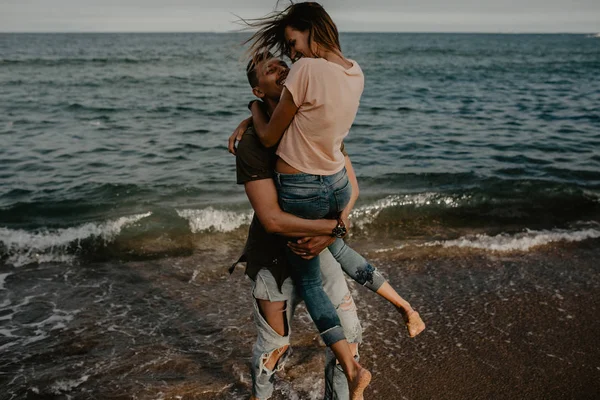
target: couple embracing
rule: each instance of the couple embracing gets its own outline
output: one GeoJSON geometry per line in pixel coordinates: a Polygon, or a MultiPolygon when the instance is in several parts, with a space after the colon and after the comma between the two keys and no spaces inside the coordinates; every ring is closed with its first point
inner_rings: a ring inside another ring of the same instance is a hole
{"type": "Polygon", "coordinates": [[[254,316],[258,333],[252,356],[252,400],[266,400],[273,394],[273,374],[282,367],[289,353],[290,322],[296,304],[302,299],[327,348],[325,399],[363,399],[363,392],[371,380],[371,373],[358,363],[358,344],[361,340],[361,329],[354,304],[342,272],[387,300],[398,309],[405,322],[410,336],[418,335],[425,327],[419,315],[362,256],[345,244],[349,215],[358,196],[358,182],[343,143],[355,118],[364,86],[364,75],[356,61],[345,58],[341,50],[337,27],[319,3],[306,2],[291,5],[283,11],[248,23],[258,31],[249,39],[251,56],[246,72],[253,94],[260,100],[249,103],[252,116],[241,123],[229,140],[229,150],[236,155],[237,183],[242,184],[255,212],[244,253],[240,261],[246,261],[246,273],[253,281],[254,316]],[[272,53],[292,59],[291,68],[272,53]]]}

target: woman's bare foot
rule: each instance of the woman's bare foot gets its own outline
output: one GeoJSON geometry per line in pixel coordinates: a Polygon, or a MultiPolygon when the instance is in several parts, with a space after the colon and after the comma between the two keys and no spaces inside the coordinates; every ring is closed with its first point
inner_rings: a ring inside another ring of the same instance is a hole
{"type": "Polygon", "coordinates": [[[402,313],[404,321],[405,321],[409,335],[410,337],[414,337],[421,333],[425,328],[425,324],[422,320],[418,312],[412,310],[407,313],[402,313]]]}
{"type": "Polygon", "coordinates": [[[353,379],[349,381],[350,395],[350,400],[364,400],[363,393],[365,389],[369,384],[371,380],[371,373],[366,369],[362,367],[359,367],[356,374],[353,379]]]}

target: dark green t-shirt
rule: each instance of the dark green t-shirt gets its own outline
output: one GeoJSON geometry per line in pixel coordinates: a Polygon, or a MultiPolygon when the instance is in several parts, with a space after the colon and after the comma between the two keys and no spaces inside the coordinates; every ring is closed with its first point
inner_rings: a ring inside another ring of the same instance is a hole
{"type": "MultiPolygon", "coordinates": [[[[238,262],[246,261],[246,274],[254,281],[259,269],[266,268],[272,273],[280,288],[284,280],[290,275],[285,256],[286,239],[282,236],[268,233],[261,224],[255,214],[252,220],[243,254],[238,262]]],[[[237,184],[244,184],[251,181],[267,179],[272,179],[276,157],[275,153],[276,147],[268,149],[262,145],[253,128],[249,127],[238,144],[236,155],[236,166],[237,184]]]]}
{"type": "MultiPolygon", "coordinates": [[[[231,273],[236,263],[246,261],[246,273],[251,279],[255,280],[257,273],[263,268],[267,268],[272,274],[280,288],[285,280],[290,274],[285,255],[286,243],[287,239],[282,236],[268,233],[261,224],[255,214],[252,220],[243,254],[230,270],[231,273]]],[[[251,181],[267,179],[272,179],[274,175],[274,168],[277,157],[275,153],[276,147],[268,149],[262,145],[252,125],[247,130],[238,144],[236,155],[236,168],[237,184],[244,184],[251,181]]],[[[343,142],[341,148],[343,155],[347,156],[343,142]]]]}

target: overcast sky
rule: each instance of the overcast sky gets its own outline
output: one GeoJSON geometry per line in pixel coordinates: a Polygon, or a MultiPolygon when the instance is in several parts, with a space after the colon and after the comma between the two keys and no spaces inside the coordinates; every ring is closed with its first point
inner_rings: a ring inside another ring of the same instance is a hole
{"type": "MultiPolygon", "coordinates": [[[[321,2],[331,15],[341,31],[452,32],[600,32],[600,0],[363,0],[325,0],[321,2]]],[[[273,9],[275,0],[58,0],[0,0],[0,32],[69,32],[74,31],[97,32],[155,32],[214,31],[221,32],[239,29],[234,14],[244,17],[256,17],[264,15],[273,9]]]]}

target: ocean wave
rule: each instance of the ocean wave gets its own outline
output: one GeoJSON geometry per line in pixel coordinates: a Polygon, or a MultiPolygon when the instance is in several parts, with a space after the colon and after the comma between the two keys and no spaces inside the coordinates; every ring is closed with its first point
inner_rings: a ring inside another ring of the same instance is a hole
{"type": "MultiPolygon", "coordinates": [[[[553,241],[593,237],[600,230],[598,226],[581,228],[575,233],[571,230],[550,230],[546,229],[572,227],[576,221],[597,220],[600,215],[600,198],[596,190],[568,190],[564,188],[544,187],[540,194],[530,187],[522,187],[518,197],[513,193],[505,193],[505,197],[475,190],[459,192],[425,192],[408,194],[378,195],[356,207],[351,214],[352,230],[357,239],[376,240],[381,235],[403,240],[422,242],[437,239],[427,244],[448,247],[468,247],[502,251],[523,250],[553,241]],[[487,236],[499,232],[512,232],[528,228],[523,234],[487,236]],[[466,232],[479,232],[480,236],[464,236],[466,232]]],[[[25,219],[17,219],[13,217],[17,210],[30,218],[41,213],[46,216],[47,204],[39,210],[29,204],[0,210],[0,216],[11,222],[12,229],[0,227],[0,262],[18,266],[38,262],[72,262],[78,258],[93,260],[112,258],[158,258],[175,254],[191,254],[194,250],[193,244],[228,237],[233,241],[240,240],[242,229],[251,223],[253,213],[250,206],[232,203],[234,209],[225,205],[207,205],[203,208],[184,208],[158,207],[145,209],[149,212],[114,219],[107,215],[104,222],[77,224],[88,208],[78,209],[74,201],[51,208],[57,215],[53,218],[46,218],[47,227],[34,227],[25,219]],[[153,217],[142,222],[139,226],[122,233],[124,227],[152,215],[153,217]],[[71,218],[67,225],[76,225],[64,229],[67,210],[71,218]],[[61,224],[54,224],[61,218],[61,224]]]]}
{"type": "Polygon", "coordinates": [[[494,236],[490,236],[483,234],[459,238],[459,239],[427,243],[426,246],[435,246],[468,248],[501,252],[522,251],[528,251],[533,248],[549,244],[555,242],[578,242],[590,239],[595,239],[600,238],[600,229],[594,228],[588,228],[586,229],[567,230],[565,229],[543,230],[539,231],[531,230],[515,234],[499,234],[494,236]]]}
{"type": "Polygon", "coordinates": [[[417,208],[428,206],[439,206],[445,208],[456,208],[466,203],[472,197],[467,194],[454,195],[429,192],[425,193],[398,195],[390,195],[371,204],[359,207],[353,210],[350,216],[353,222],[357,227],[362,228],[366,225],[372,223],[378,218],[382,211],[395,207],[404,207],[409,206],[417,208]]]}
{"type": "Polygon", "coordinates": [[[242,226],[250,223],[253,213],[251,212],[237,212],[225,210],[219,210],[212,207],[202,209],[192,209],[176,210],[178,215],[188,221],[190,229],[193,233],[198,233],[206,231],[229,232],[234,230],[242,226]]]}
{"type": "Polygon", "coordinates": [[[23,230],[13,230],[6,228],[0,228],[0,252],[6,263],[19,267],[30,263],[49,262],[71,262],[75,258],[77,250],[81,248],[82,241],[94,238],[105,244],[114,240],[123,228],[151,215],[151,211],[143,214],[128,216],[100,223],[88,223],[74,227],[52,230],[41,230],[37,232],[30,232],[23,230]]]}

